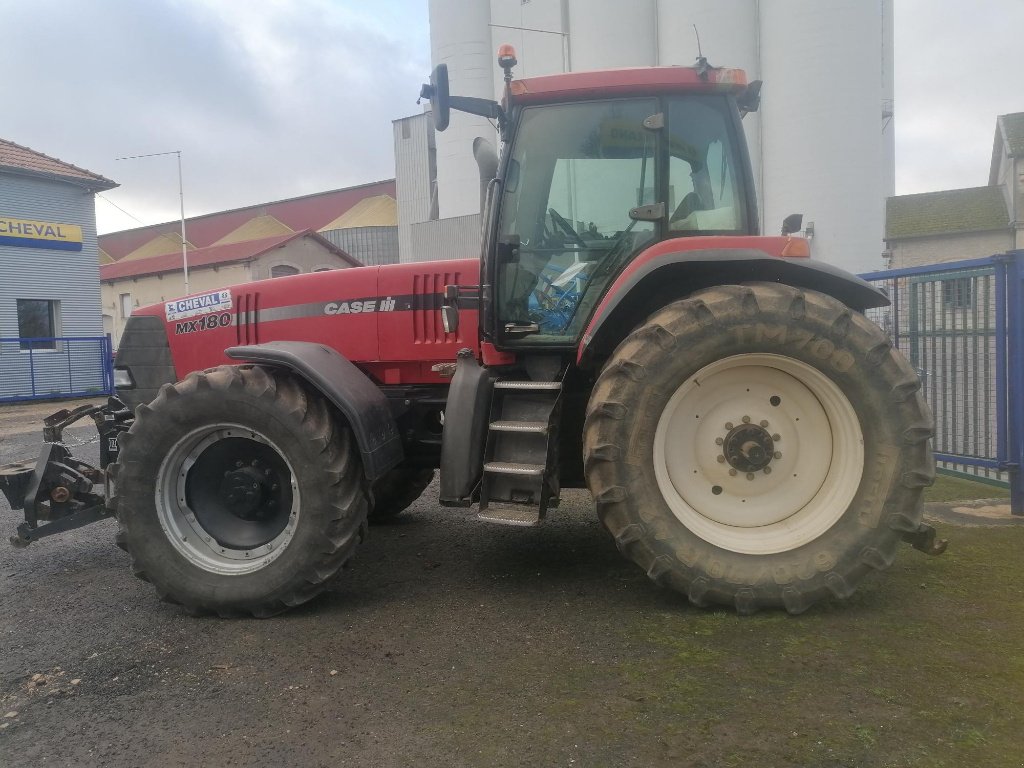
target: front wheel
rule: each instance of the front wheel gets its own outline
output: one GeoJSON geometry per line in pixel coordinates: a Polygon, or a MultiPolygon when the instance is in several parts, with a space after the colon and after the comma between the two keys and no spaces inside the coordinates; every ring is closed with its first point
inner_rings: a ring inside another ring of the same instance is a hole
{"type": "Polygon", "coordinates": [[[876,325],[826,295],[775,284],[715,287],[664,307],[620,345],[600,376],[589,405],[584,444],[587,478],[601,518],[622,551],[658,582],[682,592],[698,605],[729,604],[742,613],[777,605],[797,614],[828,595],[846,598],[866,573],[890,565],[902,532],[916,529],[921,517],[921,489],[932,482],[934,471],[929,444],[933,424],[917,376],[876,325]]]}
{"type": "Polygon", "coordinates": [[[252,366],[221,366],[164,386],[153,403],[138,407],[133,427],[121,437],[122,450],[114,469],[119,539],[131,556],[136,574],[154,585],[161,596],[196,613],[270,616],[315,597],[341,568],[365,534],[368,501],[358,451],[349,429],[334,417],[321,398],[286,372],[252,366]]]}

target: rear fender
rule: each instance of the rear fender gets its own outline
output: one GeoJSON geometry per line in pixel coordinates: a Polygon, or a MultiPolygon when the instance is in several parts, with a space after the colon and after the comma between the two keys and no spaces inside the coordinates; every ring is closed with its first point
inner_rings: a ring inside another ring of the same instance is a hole
{"type": "Polygon", "coordinates": [[[333,349],[317,343],[290,341],[280,341],[256,345],[231,347],[225,351],[229,358],[289,369],[320,393],[341,412],[352,429],[361,453],[364,470],[369,481],[373,482],[403,461],[404,453],[399,431],[385,395],[369,378],[352,363],[333,349]]]}
{"type": "Polygon", "coordinates": [[[660,254],[641,263],[635,262],[620,275],[603,298],[582,338],[577,357],[578,363],[584,365],[611,352],[628,333],[651,314],[672,301],[684,298],[698,290],[718,285],[758,282],[774,282],[817,291],[831,296],[857,311],[887,305],[889,300],[885,293],[855,275],[825,263],[779,257],[754,249],[705,249],[660,254]]]}

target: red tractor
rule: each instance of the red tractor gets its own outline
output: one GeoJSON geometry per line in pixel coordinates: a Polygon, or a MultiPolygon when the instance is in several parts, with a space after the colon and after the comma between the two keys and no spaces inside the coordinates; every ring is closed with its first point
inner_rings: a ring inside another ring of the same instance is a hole
{"type": "Polygon", "coordinates": [[[888,567],[902,538],[932,553],[943,549],[922,521],[922,489],[933,481],[932,419],[913,369],[862,311],[888,303],[882,292],[850,274],[810,260],[805,239],[760,235],[754,186],[740,118],[757,107],[759,86],[739,71],[699,65],[575,73],[513,80],[514,51],[502,48],[507,93],[502,103],[449,95],[446,68],[440,65],[422,90],[442,131],[452,108],[494,119],[501,133],[501,157],[482,139],[473,147],[482,170],[483,228],[480,259],[358,268],[255,282],[139,309],[128,321],[116,358],[117,397],[106,407],[57,413],[47,421],[43,455],[33,467],[7,467],[1,480],[13,507],[26,509],[16,544],[115,514],[136,573],[189,611],[270,616],[315,597],[353,554],[371,522],[398,514],[422,493],[440,468],[439,502],[446,507],[478,505],[480,519],[510,525],[537,526],[558,503],[562,487],[587,487],[616,546],[657,582],[701,605],[726,604],[743,613],[776,606],[797,614],[825,597],[847,598],[866,573],[888,567]],[[78,462],[60,442],[61,429],[84,414],[94,417],[103,439],[100,469],[78,462]]]}

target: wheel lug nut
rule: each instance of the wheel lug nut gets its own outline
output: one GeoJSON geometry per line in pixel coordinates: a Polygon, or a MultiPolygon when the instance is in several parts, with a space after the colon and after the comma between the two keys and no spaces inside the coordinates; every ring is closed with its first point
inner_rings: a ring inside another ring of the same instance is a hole
{"type": "Polygon", "coordinates": [[[720,437],[717,437],[715,441],[716,445],[720,446],[724,444],[724,439],[720,437]]]}
{"type": "Polygon", "coordinates": [[[235,462],[235,464],[236,468],[240,468],[243,466],[243,462],[239,460],[235,462]]]}
{"type": "Polygon", "coordinates": [[[777,451],[773,453],[773,457],[776,459],[780,459],[783,457],[782,456],[781,452],[777,451]]]}
{"type": "Polygon", "coordinates": [[[729,475],[734,477],[737,475],[737,471],[734,467],[729,470],[729,475]]]}
{"type": "Polygon", "coordinates": [[[742,417],[742,422],[745,423],[750,423],[751,420],[749,416],[746,415],[742,417]]]}
{"type": "Polygon", "coordinates": [[[769,426],[769,422],[766,420],[761,420],[759,425],[763,428],[767,428],[769,426]]]}
{"type": "Polygon", "coordinates": [[[734,424],[731,422],[726,422],[725,425],[725,429],[730,430],[734,429],[734,424]]]}
{"type": "Polygon", "coordinates": [[[747,472],[746,478],[750,481],[754,480],[754,475],[755,474],[747,472]]]}
{"type": "Polygon", "coordinates": [[[780,435],[776,433],[772,435],[772,440],[776,442],[781,441],[781,435],[780,435]]]}
{"type": "Polygon", "coordinates": [[[718,463],[725,463],[726,459],[724,455],[718,455],[717,458],[718,463]]]}
{"type": "Polygon", "coordinates": [[[772,470],[770,466],[766,466],[763,470],[764,474],[769,475],[767,474],[771,474],[772,470]]]}

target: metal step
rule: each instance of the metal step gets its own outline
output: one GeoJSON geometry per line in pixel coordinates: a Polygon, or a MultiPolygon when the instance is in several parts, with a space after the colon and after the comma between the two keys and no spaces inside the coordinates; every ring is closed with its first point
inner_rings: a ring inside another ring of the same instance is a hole
{"type": "Polygon", "coordinates": [[[561,382],[555,381],[504,380],[499,380],[494,383],[494,389],[503,390],[536,391],[556,391],[561,389],[561,382]]]}
{"type": "Polygon", "coordinates": [[[543,475],[545,469],[544,465],[538,464],[528,464],[505,462],[489,462],[484,464],[484,471],[489,473],[500,474],[524,476],[534,476],[538,477],[543,475]]]}
{"type": "Polygon", "coordinates": [[[548,424],[544,422],[518,421],[496,421],[489,424],[490,431],[521,433],[547,434],[548,430],[548,424]]]}
{"type": "Polygon", "coordinates": [[[498,504],[493,506],[489,506],[478,514],[478,519],[493,523],[523,527],[530,527],[539,525],[541,521],[540,510],[537,506],[498,504]]]}

